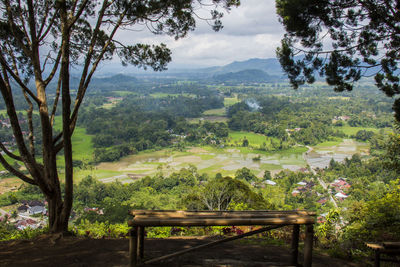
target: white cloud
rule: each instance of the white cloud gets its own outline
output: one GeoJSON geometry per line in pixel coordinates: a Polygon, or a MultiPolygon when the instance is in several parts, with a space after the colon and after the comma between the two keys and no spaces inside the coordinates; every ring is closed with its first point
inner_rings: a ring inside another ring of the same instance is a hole
{"type": "Polygon", "coordinates": [[[125,32],[118,37],[125,42],[140,42],[154,44],[164,42],[172,51],[173,60],[171,66],[194,66],[192,67],[223,65],[235,61],[244,60],[257,57],[262,58],[275,57],[275,51],[284,32],[283,28],[278,21],[275,11],[275,1],[271,0],[244,0],[240,7],[231,10],[229,14],[225,14],[223,21],[224,28],[219,32],[213,32],[210,26],[204,21],[199,20],[195,31],[190,33],[187,37],[176,41],[172,38],[167,36],[155,36],[150,34],[146,31],[136,32],[125,32]]]}

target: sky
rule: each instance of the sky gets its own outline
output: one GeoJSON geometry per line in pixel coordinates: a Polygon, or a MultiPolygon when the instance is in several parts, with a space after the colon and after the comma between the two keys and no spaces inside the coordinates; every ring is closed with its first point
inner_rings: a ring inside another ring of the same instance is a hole
{"type": "Polygon", "coordinates": [[[241,5],[237,8],[233,8],[230,12],[225,14],[222,20],[224,26],[222,30],[218,32],[214,32],[206,22],[201,20],[197,21],[197,26],[195,31],[189,33],[185,38],[175,41],[172,37],[166,36],[155,36],[149,33],[146,30],[134,32],[124,32],[118,37],[124,41],[130,41],[133,39],[137,42],[154,44],[162,42],[166,44],[172,51],[172,61],[169,65],[170,68],[193,68],[225,65],[235,61],[243,61],[252,58],[270,58],[275,57],[275,49],[279,44],[284,33],[284,29],[278,21],[278,18],[275,12],[275,0],[242,0],[241,5]]]}

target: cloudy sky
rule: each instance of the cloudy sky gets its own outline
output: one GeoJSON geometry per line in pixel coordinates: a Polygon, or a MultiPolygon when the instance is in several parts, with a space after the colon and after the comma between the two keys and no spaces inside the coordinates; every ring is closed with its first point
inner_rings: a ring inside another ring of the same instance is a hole
{"type": "Polygon", "coordinates": [[[127,40],[133,38],[138,42],[151,43],[164,42],[172,51],[172,55],[173,61],[169,64],[170,68],[188,67],[203,67],[224,65],[236,61],[241,61],[253,58],[266,58],[275,57],[275,50],[279,43],[284,31],[278,20],[275,10],[275,0],[243,0],[241,6],[233,9],[223,17],[223,21],[224,28],[218,32],[213,32],[210,26],[204,21],[198,21],[196,30],[192,32],[185,38],[176,41],[172,38],[167,36],[156,36],[149,34],[145,31],[129,34],[125,34],[119,38],[127,40]]]}

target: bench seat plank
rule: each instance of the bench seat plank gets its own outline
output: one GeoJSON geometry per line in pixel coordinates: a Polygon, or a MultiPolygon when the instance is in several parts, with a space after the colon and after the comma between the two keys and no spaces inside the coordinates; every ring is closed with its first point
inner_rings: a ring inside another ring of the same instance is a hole
{"type": "Polygon", "coordinates": [[[301,224],[311,224],[315,223],[315,218],[308,216],[298,216],[296,217],[288,217],[266,218],[189,218],[135,218],[129,221],[129,226],[229,226],[233,225],[237,226],[254,225],[275,225],[286,224],[290,225],[301,224]]]}
{"type": "Polygon", "coordinates": [[[129,214],[134,216],[138,215],[142,215],[165,216],[220,216],[224,216],[249,215],[261,215],[259,214],[266,215],[279,214],[285,216],[289,214],[302,215],[315,216],[316,214],[315,212],[311,212],[302,210],[276,211],[270,210],[260,210],[238,211],[207,211],[209,210],[201,211],[196,211],[174,210],[131,210],[129,214]]]}

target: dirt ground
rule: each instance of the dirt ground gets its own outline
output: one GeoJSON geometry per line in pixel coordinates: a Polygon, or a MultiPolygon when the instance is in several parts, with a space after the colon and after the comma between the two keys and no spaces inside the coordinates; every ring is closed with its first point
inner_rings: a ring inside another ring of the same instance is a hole
{"type": "MultiPolygon", "coordinates": [[[[92,266],[128,266],[128,239],[95,239],[71,237],[65,237],[57,240],[47,237],[40,237],[32,240],[0,242],[0,266],[50,266],[54,267],[73,266],[81,267],[92,266]]],[[[257,245],[253,239],[250,245],[249,242],[240,241],[228,243],[186,254],[180,257],[151,266],[183,266],[187,267],[204,266],[289,266],[290,252],[286,247],[257,245]]],[[[211,241],[210,238],[190,237],[183,238],[153,239],[145,239],[145,258],[148,259],[211,241]]],[[[320,267],[334,267],[338,266],[342,267],[359,266],[356,264],[347,262],[314,253],[313,258],[313,266],[320,267]]]]}

